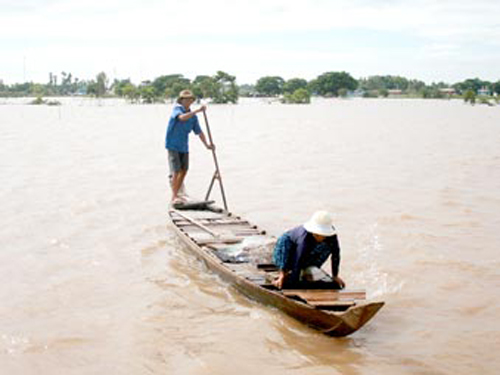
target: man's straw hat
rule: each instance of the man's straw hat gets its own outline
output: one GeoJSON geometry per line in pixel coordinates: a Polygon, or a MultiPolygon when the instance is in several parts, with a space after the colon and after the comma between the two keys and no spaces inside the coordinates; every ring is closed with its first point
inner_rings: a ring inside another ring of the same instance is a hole
{"type": "Polygon", "coordinates": [[[183,99],[195,99],[195,97],[191,91],[186,89],[187,90],[182,90],[179,94],[178,101],[182,100],[183,99]]]}

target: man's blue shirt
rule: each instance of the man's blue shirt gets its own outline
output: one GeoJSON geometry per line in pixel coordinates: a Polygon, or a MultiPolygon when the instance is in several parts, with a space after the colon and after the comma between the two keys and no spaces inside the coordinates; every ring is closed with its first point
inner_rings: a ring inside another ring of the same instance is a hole
{"type": "Polygon", "coordinates": [[[166,136],[165,146],[167,149],[185,153],[189,152],[188,139],[189,134],[192,130],[197,135],[201,134],[201,130],[198,119],[196,115],[185,121],[179,121],[178,116],[187,112],[185,108],[180,104],[176,104],[172,112],[168,125],[166,136]]]}

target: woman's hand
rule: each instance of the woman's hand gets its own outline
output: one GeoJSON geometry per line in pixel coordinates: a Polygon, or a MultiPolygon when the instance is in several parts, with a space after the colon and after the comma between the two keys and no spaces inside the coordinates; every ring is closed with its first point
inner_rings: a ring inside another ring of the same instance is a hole
{"type": "Polygon", "coordinates": [[[338,276],[336,276],[332,279],[338,283],[342,290],[343,289],[345,288],[345,282],[338,276]]]}
{"type": "Polygon", "coordinates": [[[286,271],[282,270],[280,270],[277,279],[275,279],[273,283],[278,289],[282,289],[288,275],[288,274],[286,271]]]}

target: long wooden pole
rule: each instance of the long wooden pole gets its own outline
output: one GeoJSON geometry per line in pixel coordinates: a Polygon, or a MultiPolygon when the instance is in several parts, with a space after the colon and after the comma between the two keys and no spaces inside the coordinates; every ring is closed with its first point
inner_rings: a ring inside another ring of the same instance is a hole
{"type": "MultiPolygon", "coordinates": [[[[216,153],[215,148],[216,147],[212,147],[212,153],[216,170],[213,177],[208,191],[204,200],[208,200],[214,183],[215,179],[218,179],[221,191],[224,207],[225,210],[228,211],[227,201],[226,200],[225,193],[222,181],[222,177],[220,171],[216,153]]],[[[204,119],[206,124],[208,137],[211,145],[214,146],[214,144],[207,116],[206,111],[203,111],[204,119]]]]}
{"type": "Polygon", "coordinates": [[[200,228],[214,237],[218,237],[220,236],[216,233],[212,231],[204,225],[198,222],[194,219],[180,212],[179,211],[179,210],[172,209],[171,211],[174,212],[181,217],[200,228]]]}

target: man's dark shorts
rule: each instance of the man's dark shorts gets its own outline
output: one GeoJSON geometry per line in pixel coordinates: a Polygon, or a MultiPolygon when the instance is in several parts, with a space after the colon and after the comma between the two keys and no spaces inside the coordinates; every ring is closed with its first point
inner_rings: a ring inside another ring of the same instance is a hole
{"type": "Polygon", "coordinates": [[[169,149],[168,152],[168,159],[171,173],[177,173],[182,170],[187,171],[189,167],[189,153],[184,153],[169,149]]]}

